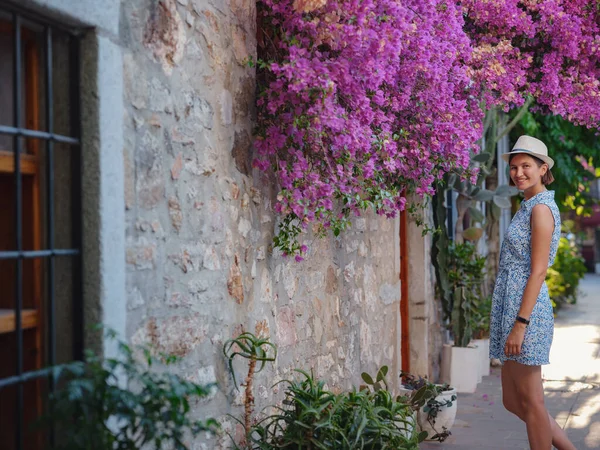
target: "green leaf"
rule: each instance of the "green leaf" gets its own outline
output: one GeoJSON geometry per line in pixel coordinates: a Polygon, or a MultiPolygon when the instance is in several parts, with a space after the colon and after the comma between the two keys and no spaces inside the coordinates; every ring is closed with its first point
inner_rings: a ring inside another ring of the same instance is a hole
{"type": "Polygon", "coordinates": [[[490,158],[492,155],[489,153],[481,153],[476,155],[471,159],[476,162],[484,163],[488,162],[490,158]]]}
{"type": "Polygon", "coordinates": [[[518,189],[512,186],[510,186],[505,184],[498,186],[498,187],[494,193],[495,195],[503,197],[509,197],[518,194],[518,189]]]}
{"type": "Polygon", "coordinates": [[[463,231],[463,237],[467,240],[471,241],[475,241],[479,240],[482,237],[483,233],[483,229],[481,228],[475,227],[471,227],[463,231]]]}
{"type": "Polygon", "coordinates": [[[509,198],[496,195],[495,195],[493,199],[494,203],[499,207],[503,209],[506,209],[511,208],[512,204],[509,198]]]}
{"type": "Polygon", "coordinates": [[[474,197],[475,200],[485,202],[489,201],[493,199],[494,194],[492,191],[485,189],[481,189],[474,197]]]}
{"type": "Polygon", "coordinates": [[[491,210],[492,216],[494,220],[499,220],[499,219],[501,215],[501,209],[494,203],[492,203],[491,206],[491,210]]]}
{"type": "Polygon", "coordinates": [[[368,373],[364,372],[360,375],[364,382],[370,385],[374,385],[375,383],[375,382],[371,376],[368,373]]]}
{"type": "Polygon", "coordinates": [[[469,207],[468,210],[471,218],[474,222],[481,223],[485,220],[485,218],[482,212],[477,208],[473,207],[469,207]]]}
{"type": "Polygon", "coordinates": [[[418,435],[418,442],[420,443],[424,441],[428,436],[428,432],[426,431],[421,431],[418,435]]]}
{"type": "Polygon", "coordinates": [[[377,382],[381,381],[384,379],[388,372],[388,366],[382,366],[378,372],[376,379],[377,382]]]}

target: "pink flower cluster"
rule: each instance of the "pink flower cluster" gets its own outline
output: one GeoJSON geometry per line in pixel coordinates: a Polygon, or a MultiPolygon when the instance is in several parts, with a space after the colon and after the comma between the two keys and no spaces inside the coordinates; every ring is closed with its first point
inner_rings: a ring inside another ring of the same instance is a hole
{"type": "Polygon", "coordinates": [[[585,0],[464,0],[459,2],[466,17],[464,30],[470,38],[474,53],[470,76],[482,87],[482,95],[488,106],[500,105],[507,109],[522,104],[527,96],[532,95],[536,101],[536,108],[545,113],[560,115],[577,124],[597,128],[599,124],[600,104],[600,19],[596,3],[585,0]]]}
{"type": "Polygon", "coordinates": [[[271,40],[276,42],[277,59],[266,67],[269,76],[259,99],[259,132],[256,144],[258,156],[254,164],[262,170],[274,168],[282,189],[277,207],[283,215],[293,214],[303,224],[316,221],[327,227],[334,221],[373,206],[379,213],[392,217],[405,206],[404,194],[411,191],[421,195],[433,193],[435,180],[449,170],[468,167],[470,154],[481,134],[482,114],[465,63],[470,57],[470,41],[462,31],[463,21],[460,9],[453,2],[377,0],[330,0],[308,12],[305,1],[298,12],[298,0],[260,0],[261,21],[277,31],[271,40]]]}
{"type": "Polygon", "coordinates": [[[599,63],[600,42],[595,3],[579,0],[405,0],[258,0],[259,23],[263,32],[261,68],[255,167],[275,172],[281,189],[277,205],[287,227],[275,243],[287,254],[300,254],[305,251],[295,239],[303,227],[314,222],[325,228],[343,229],[348,218],[370,207],[391,218],[405,207],[405,194],[432,195],[435,181],[449,171],[469,169],[470,156],[477,151],[482,132],[483,108],[501,107],[507,110],[523,104],[528,95],[535,96],[537,108],[566,117],[576,123],[597,126],[600,108],[599,63]]]}

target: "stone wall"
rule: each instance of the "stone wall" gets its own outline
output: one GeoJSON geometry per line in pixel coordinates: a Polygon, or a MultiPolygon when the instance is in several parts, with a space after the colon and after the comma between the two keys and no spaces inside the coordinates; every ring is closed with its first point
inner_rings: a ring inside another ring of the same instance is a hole
{"type": "MultiPolygon", "coordinates": [[[[210,399],[197,406],[193,414],[220,418],[225,428],[239,434],[226,414],[241,415],[241,394],[234,389],[222,352],[223,343],[244,330],[270,336],[279,349],[278,360],[256,376],[257,408],[281,401],[283,390],[273,384],[292,375],[293,368],[312,370],[337,392],[359,384],[361,371],[374,372],[380,365],[389,364],[392,378],[399,372],[400,354],[399,222],[371,216],[356,218],[351,230],[338,239],[313,240],[308,234],[309,255],[302,264],[282,258],[271,246],[278,219],[273,209],[277,188],[272,178],[252,169],[252,130],[254,123],[255,72],[244,63],[248,57],[256,55],[256,1],[252,0],[22,0],[18,4],[43,16],[81,29],[81,89],[83,184],[83,257],[85,324],[103,323],[131,342],[152,344],[159,350],[181,355],[180,374],[199,382],[217,381],[219,386],[210,399]]],[[[440,332],[435,308],[427,242],[421,238],[421,230],[411,226],[409,237],[412,367],[435,378],[440,332]]],[[[96,346],[107,355],[115,355],[116,346],[86,335],[86,346],[96,346]]],[[[193,448],[227,448],[231,442],[225,434],[213,442],[197,442],[193,448]]],[[[246,366],[238,361],[235,366],[238,380],[242,379],[246,366]]]]}
{"type": "MultiPolygon", "coordinates": [[[[282,391],[270,388],[276,381],[290,376],[293,368],[312,369],[334,389],[346,389],[360,382],[360,373],[387,363],[397,374],[400,354],[399,303],[400,298],[398,222],[372,217],[357,218],[351,231],[342,238],[309,241],[310,253],[302,264],[283,258],[270,247],[278,218],[272,209],[277,189],[272,179],[252,169],[251,139],[256,73],[244,61],[256,53],[255,2],[251,0],[123,0],[121,6],[119,41],[123,54],[124,106],[115,105],[114,114],[124,114],[124,141],[126,246],[127,336],[134,342],[152,342],[159,350],[182,355],[181,373],[199,382],[217,381],[220,387],[209,402],[200,406],[201,413],[222,418],[227,429],[233,427],[225,413],[241,414],[240,395],[233,389],[221,351],[224,341],[244,330],[270,335],[279,348],[277,362],[256,376],[257,407],[281,400],[282,391]]],[[[241,363],[235,365],[241,380],[246,366],[241,363]]],[[[225,436],[218,445],[229,445],[225,436]]]]}

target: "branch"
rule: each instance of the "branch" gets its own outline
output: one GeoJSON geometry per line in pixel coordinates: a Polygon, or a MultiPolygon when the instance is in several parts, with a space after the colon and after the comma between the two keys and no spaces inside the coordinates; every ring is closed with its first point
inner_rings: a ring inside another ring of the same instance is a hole
{"type": "Polygon", "coordinates": [[[495,139],[495,144],[502,138],[510,132],[517,124],[528,110],[533,102],[534,98],[530,96],[513,119],[499,134],[495,139]]]}
{"type": "Polygon", "coordinates": [[[483,132],[482,136],[485,136],[490,126],[495,119],[496,114],[496,110],[497,109],[493,108],[486,111],[485,115],[483,128],[483,132]]]}
{"type": "Polygon", "coordinates": [[[404,5],[405,7],[421,18],[421,20],[423,20],[423,16],[416,11],[412,8],[410,6],[404,5]]]}

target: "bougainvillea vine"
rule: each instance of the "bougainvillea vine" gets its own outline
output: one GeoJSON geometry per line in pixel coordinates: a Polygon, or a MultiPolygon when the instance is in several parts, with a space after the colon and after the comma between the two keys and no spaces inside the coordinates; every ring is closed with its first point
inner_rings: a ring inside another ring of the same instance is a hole
{"type": "Polygon", "coordinates": [[[337,235],[348,225],[350,217],[369,208],[390,218],[406,207],[406,194],[432,195],[435,182],[450,170],[474,176],[468,169],[482,134],[483,108],[500,107],[507,110],[523,104],[528,96],[534,96],[539,109],[562,115],[576,123],[595,126],[600,99],[597,56],[600,46],[595,3],[579,1],[523,1],[505,0],[456,2],[429,0],[262,0],[258,2],[259,25],[259,88],[256,168],[275,171],[280,188],[276,208],[282,217],[275,243],[284,253],[301,258],[306,249],[297,238],[310,223],[317,225],[318,233],[331,229],[337,235]]]}
{"type": "Polygon", "coordinates": [[[276,209],[284,216],[275,244],[288,254],[299,254],[304,250],[296,238],[306,224],[316,222],[323,231],[331,227],[336,234],[346,226],[350,216],[372,207],[380,214],[392,217],[405,207],[405,194],[413,192],[419,195],[432,194],[435,180],[451,169],[468,167],[469,156],[481,134],[481,113],[476,96],[472,95],[466,62],[470,55],[469,39],[461,32],[463,23],[460,11],[453,3],[422,2],[402,3],[392,0],[281,1],[263,0],[260,4],[261,22],[272,31],[269,40],[276,58],[262,67],[268,72],[259,101],[259,125],[256,166],[263,170],[275,169],[281,186],[276,209]]]}

